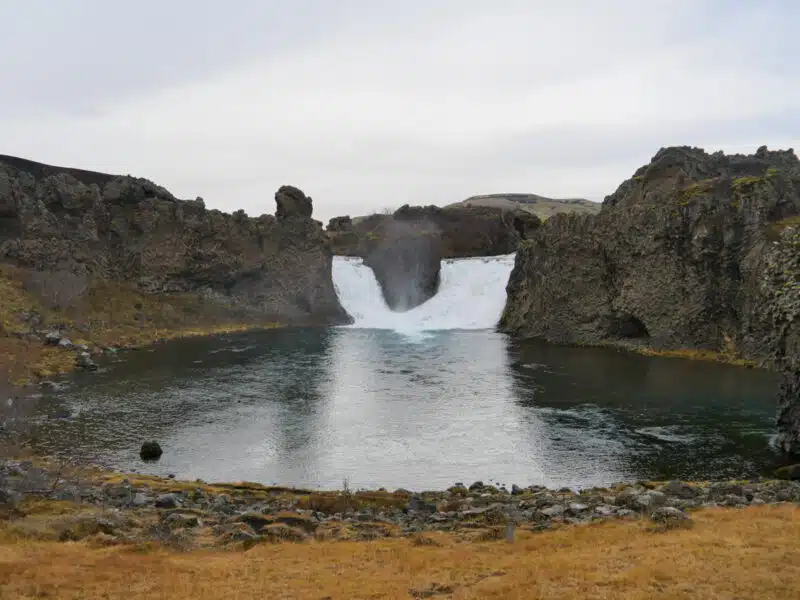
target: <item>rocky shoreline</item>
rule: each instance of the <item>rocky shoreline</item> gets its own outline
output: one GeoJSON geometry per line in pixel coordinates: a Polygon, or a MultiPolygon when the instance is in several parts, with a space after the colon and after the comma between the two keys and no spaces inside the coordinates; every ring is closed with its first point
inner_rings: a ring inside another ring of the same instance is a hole
{"type": "MultiPolygon", "coordinates": [[[[568,489],[552,490],[540,486],[503,488],[476,482],[468,486],[458,483],[446,490],[415,492],[400,489],[392,491],[315,491],[246,483],[211,484],[201,481],[188,482],[165,478],[56,467],[28,461],[8,461],[0,466],[0,507],[5,507],[6,527],[16,535],[36,539],[71,541],[86,539],[106,545],[156,543],[183,550],[198,548],[246,547],[263,542],[326,540],[372,540],[381,538],[412,537],[420,544],[435,543],[427,534],[446,531],[465,541],[513,540],[514,530],[539,532],[568,525],[581,525],[619,519],[646,520],[656,530],[692,526],[691,511],[721,507],[739,509],[750,506],[800,503],[800,481],[767,479],[695,483],[677,481],[624,483],[611,487],[576,491],[568,489]]],[[[789,468],[781,473],[788,478],[798,474],[789,468]]]]}

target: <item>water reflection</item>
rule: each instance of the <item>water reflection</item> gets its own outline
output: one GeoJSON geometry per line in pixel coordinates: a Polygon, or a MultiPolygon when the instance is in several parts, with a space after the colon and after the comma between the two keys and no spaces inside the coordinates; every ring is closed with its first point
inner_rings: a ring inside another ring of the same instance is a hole
{"type": "Polygon", "coordinates": [[[717,365],[643,357],[603,350],[567,348],[511,341],[504,335],[486,331],[447,331],[410,337],[386,331],[341,328],[326,330],[284,330],[203,340],[187,340],[128,355],[94,376],[76,376],[75,385],[62,395],[46,399],[40,410],[39,440],[42,448],[119,468],[210,480],[249,480],[312,487],[339,488],[345,479],[354,487],[435,488],[478,479],[554,486],[587,487],[626,479],[680,476],[701,478],[756,474],[774,460],[766,440],[772,432],[775,380],[771,374],[717,365]],[[166,451],[159,463],[145,465],[138,460],[138,447],[144,439],[158,439],[166,451]],[[45,418],[66,407],[75,415],[66,422],[45,418]]]}

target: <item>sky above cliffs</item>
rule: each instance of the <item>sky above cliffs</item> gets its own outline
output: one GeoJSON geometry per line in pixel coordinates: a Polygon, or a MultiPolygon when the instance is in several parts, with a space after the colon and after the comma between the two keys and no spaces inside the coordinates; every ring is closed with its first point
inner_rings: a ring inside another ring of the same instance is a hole
{"type": "Polygon", "coordinates": [[[48,163],[148,177],[182,197],[203,196],[208,206],[225,210],[245,209],[251,215],[274,212],[274,192],[282,184],[296,185],[312,196],[319,220],[342,214],[363,214],[405,204],[448,204],[475,194],[517,192],[600,200],[664,146],[680,144],[751,153],[760,145],[800,148],[800,36],[796,35],[800,6],[795,0],[663,0],[594,2],[590,0],[408,0],[402,3],[367,0],[263,0],[189,1],[25,0],[0,0],[5,28],[0,40],[0,68],[4,81],[0,95],[0,152],[48,163]]]}

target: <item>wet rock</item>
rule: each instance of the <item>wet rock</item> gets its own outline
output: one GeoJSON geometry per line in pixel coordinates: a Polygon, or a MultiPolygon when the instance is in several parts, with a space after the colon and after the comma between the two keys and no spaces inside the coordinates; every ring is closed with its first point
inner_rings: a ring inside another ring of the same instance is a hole
{"type": "Polygon", "coordinates": [[[143,443],[140,449],[140,459],[147,461],[158,460],[163,453],[163,451],[159,443],[155,441],[148,441],[143,443]]]}
{"type": "Polygon", "coordinates": [[[177,508],[182,504],[176,495],[171,493],[166,494],[162,494],[156,498],[154,504],[156,508],[168,509],[172,509],[177,508]]]}
{"type": "Polygon", "coordinates": [[[97,363],[93,360],[88,352],[81,352],[77,354],[75,363],[77,367],[84,370],[88,370],[93,371],[98,369],[97,363]]]}
{"type": "Polygon", "coordinates": [[[67,349],[68,350],[73,349],[73,344],[70,339],[65,338],[61,338],[58,342],[58,346],[63,349],[67,349]]]}

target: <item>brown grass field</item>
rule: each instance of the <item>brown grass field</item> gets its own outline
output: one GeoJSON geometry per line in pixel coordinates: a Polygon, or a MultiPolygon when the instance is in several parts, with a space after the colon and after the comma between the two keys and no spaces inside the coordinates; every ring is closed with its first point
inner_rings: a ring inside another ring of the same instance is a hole
{"type": "Polygon", "coordinates": [[[259,545],[247,551],[233,550],[179,552],[130,546],[105,547],[91,542],[43,542],[16,538],[0,526],[0,598],[24,600],[39,598],[86,600],[120,598],[218,600],[285,599],[388,599],[413,598],[559,599],[652,600],[682,598],[710,600],[791,600],[800,597],[800,509],[786,506],[739,509],[714,509],[695,513],[695,527],[653,534],[643,522],[617,522],[561,529],[543,533],[522,533],[514,544],[499,542],[461,542],[446,534],[428,535],[429,544],[405,538],[368,542],[314,542],[259,545]]]}

